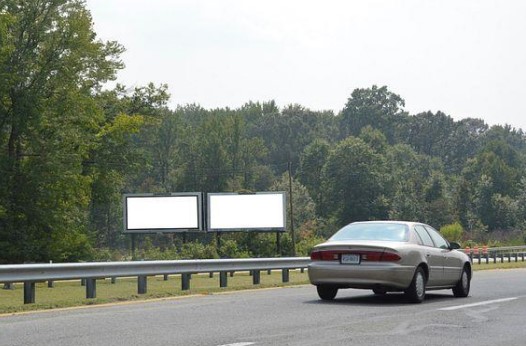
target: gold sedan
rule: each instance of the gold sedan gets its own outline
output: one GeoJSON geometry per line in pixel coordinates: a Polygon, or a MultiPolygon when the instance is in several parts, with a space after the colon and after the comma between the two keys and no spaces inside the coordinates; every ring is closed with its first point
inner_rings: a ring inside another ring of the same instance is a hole
{"type": "Polygon", "coordinates": [[[372,289],[375,294],[382,295],[390,292],[403,291],[410,302],[419,303],[424,301],[426,290],[452,289],[455,297],[467,297],[469,293],[472,269],[469,257],[461,251],[456,251],[461,247],[456,243],[451,243],[446,240],[432,227],[421,223],[398,221],[371,221],[352,223],[342,228],[327,241],[316,246],[311,253],[311,263],[308,270],[310,282],[317,287],[318,296],[324,300],[333,300],[340,288],[372,289]]]}

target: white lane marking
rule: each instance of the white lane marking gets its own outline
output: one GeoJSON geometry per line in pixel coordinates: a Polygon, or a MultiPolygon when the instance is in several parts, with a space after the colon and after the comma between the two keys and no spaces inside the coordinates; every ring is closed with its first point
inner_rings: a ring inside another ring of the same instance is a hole
{"type": "Polygon", "coordinates": [[[506,298],[494,300],[485,301],[476,303],[461,305],[443,308],[438,309],[438,310],[443,311],[449,311],[466,308],[485,305],[504,302],[512,301],[517,299],[520,297],[512,297],[510,298],[506,298]]]}
{"type": "Polygon", "coordinates": [[[242,342],[238,343],[234,343],[221,345],[218,346],[246,346],[253,345],[256,343],[252,342],[242,342]]]}

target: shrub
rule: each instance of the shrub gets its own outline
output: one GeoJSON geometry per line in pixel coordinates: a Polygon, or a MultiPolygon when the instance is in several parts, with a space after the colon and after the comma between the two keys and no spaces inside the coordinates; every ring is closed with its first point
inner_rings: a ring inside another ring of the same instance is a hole
{"type": "Polygon", "coordinates": [[[230,240],[226,240],[221,243],[220,251],[221,257],[226,258],[247,258],[251,257],[251,255],[248,251],[244,250],[241,250],[235,240],[229,239],[230,240]]]}
{"type": "Polygon", "coordinates": [[[444,226],[440,228],[440,233],[447,239],[453,241],[459,241],[461,238],[463,232],[463,228],[459,222],[455,222],[455,223],[447,225],[444,226]]]}
{"type": "Polygon", "coordinates": [[[303,239],[299,241],[296,247],[296,252],[297,256],[310,256],[310,253],[315,245],[319,244],[325,241],[325,239],[320,237],[315,236],[311,236],[303,239]]]}

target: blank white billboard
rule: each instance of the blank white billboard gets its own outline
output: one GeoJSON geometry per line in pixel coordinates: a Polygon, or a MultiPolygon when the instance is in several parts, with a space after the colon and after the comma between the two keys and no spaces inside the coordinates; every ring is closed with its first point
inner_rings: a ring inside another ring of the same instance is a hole
{"type": "Polygon", "coordinates": [[[247,194],[208,194],[208,230],[285,230],[286,214],[286,200],[284,192],[270,193],[247,194]]]}
{"type": "Polygon", "coordinates": [[[147,232],[166,231],[189,230],[197,230],[201,229],[201,195],[197,193],[179,194],[172,194],[168,196],[141,195],[125,195],[125,232],[147,232]]]}

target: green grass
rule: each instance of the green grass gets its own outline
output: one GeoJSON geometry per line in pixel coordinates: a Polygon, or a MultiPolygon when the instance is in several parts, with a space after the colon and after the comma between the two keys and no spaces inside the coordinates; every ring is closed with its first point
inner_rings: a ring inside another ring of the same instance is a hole
{"type": "Polygon", "coordinates": [[[506,262],[502,263],[493,263],[492,264],[491,259],[489,264],[485,264],[484,260],[480,265],[479,265],[477,261],[475,260],[473,264],[473,270],[477,271],[480,270],[502,269],[507,269],[526,268],[526,262],[523,262],[519,260],[520,261],[515,263],[513,259],[510,263],[506,262]]]}
{"type": "MultiPolygon", "coordinates": [[[[97,280],[97,299],[85,299],[86,288],[80,285],[80,281],[67,281],[55,282],[54,288],[48,288],[46,283],[36,283],[35,304],[23,304],[23,284],[17,283],[12,290],[0,289],[0,314],[6,314],[18,312],[62,308],[119,302],[160,298],[168,298],[187,295],[206,294],[239,290],[308,284],[308,275],[299,271],[290,271],[290,283],[281,283],[281,271],[274,271],[268,276],[266,271],[262,271],[260,285],[253,285],[251,276],[245,272],[236,273],[234,277],[228,276],[228,288],[219,288],[219,276],[216,272],[213,278],[209,278],[209,274],[193,275],[190,284],[192,289],[182,292],[180,275],[171,275],[166,282],[162,276],[148,277],[147,294],[137,295],[137,278],[121,278],[113,285],[110,280],[97,280]]],[[[480,270],[501,269],[526,268],[526,262],[522,262],[479,264],[475,261],[472,268],[476,271],[480,270]]]]}
{"type": "Polygon", "coordinates": [[[111,284],[110,280],[97,280],[96,292],[97,298],[93,299],[86,299],[86,288],[80,284],[80,280],[55,282],[53,288],[48,288],[46,282],[36,284],[35,295],[35,304],[23,304],[23,283],[17,283],[12,290],[0,289],[0,314],[49,309],[100,304],[128,301],[162,298],[200,294],[208,294],[228,291],[307,284],[308,280],[307,272],[303,273],[299,271],[290,271],[289,283],[282,283],[281,271],[273,271],[269,276],[265,270],[261,272],[260,285],[253,285],[251,276],[246,272],[235,273],[234,277],[228,276],[228,288],[219,288],[219,276],[216,272],[213,278],[209,278],[208,274],[193,275],[190,284],[190,290],[181,291],[181,275],[170,276],[166,282],[162,276],[148,277],[146,294],[137,295],[137,278],[119,278],[115,284],[111,284]]]}

